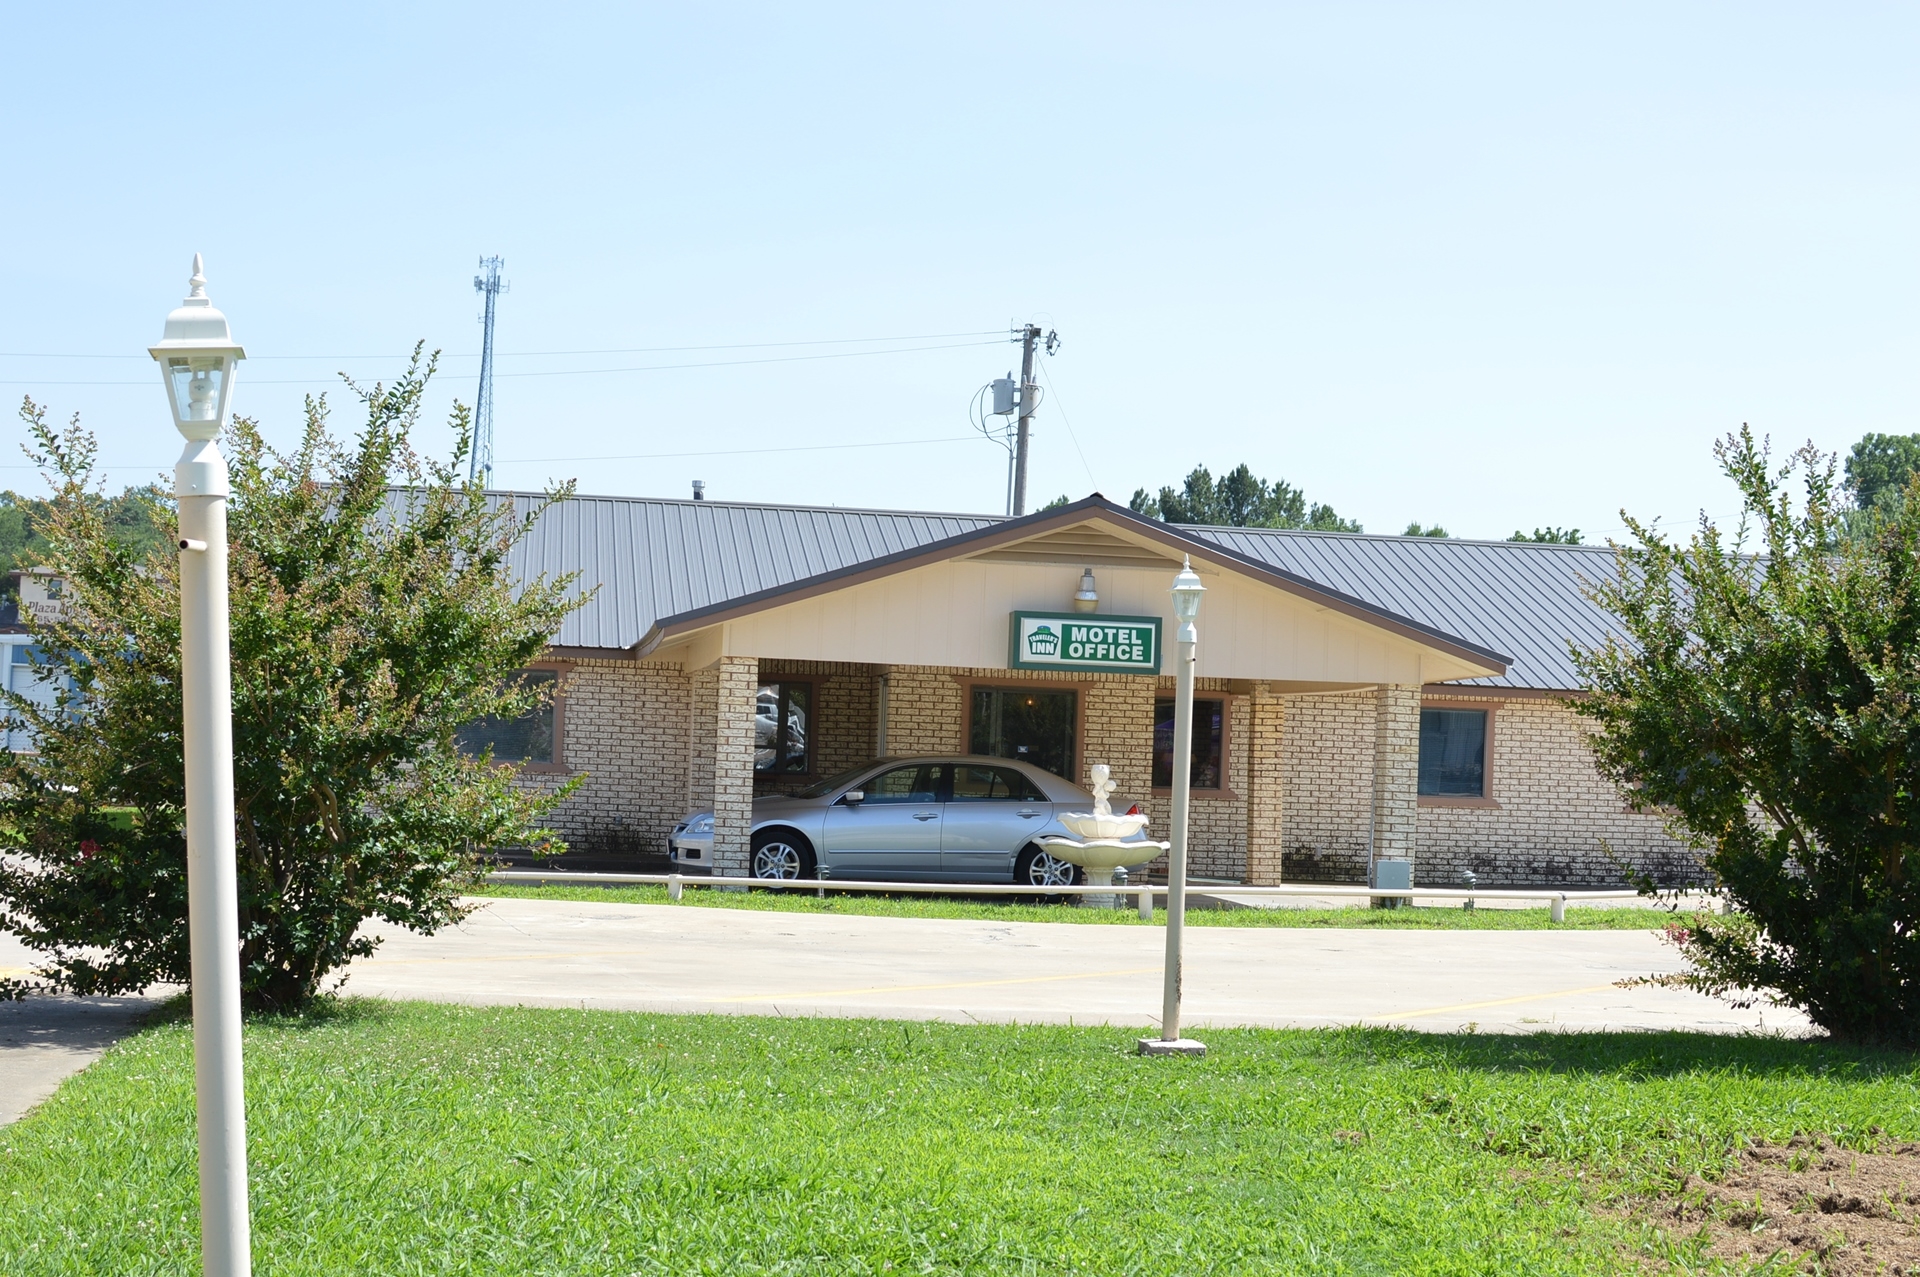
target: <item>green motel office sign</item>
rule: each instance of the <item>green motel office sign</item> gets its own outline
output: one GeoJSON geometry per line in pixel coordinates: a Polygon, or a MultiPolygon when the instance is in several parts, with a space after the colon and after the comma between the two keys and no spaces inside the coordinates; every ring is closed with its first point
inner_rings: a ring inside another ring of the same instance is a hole
{"type": "Polygon", "coordinates": [[[1160,673],[1160,618],[1099,615],[1080,613],[1061,614],[1018,611],[1011,614],[1010,668],[1023,669],[1090,671],[1153,674],[1160,673]]]}

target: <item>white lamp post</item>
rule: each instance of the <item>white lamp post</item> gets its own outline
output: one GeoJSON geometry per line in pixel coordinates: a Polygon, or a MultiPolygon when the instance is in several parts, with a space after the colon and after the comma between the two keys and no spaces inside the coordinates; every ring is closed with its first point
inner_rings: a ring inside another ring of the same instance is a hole
{"type": "Polygon", "coordinates": [[[233,787],[226,519],[228,472],[215,442],[226,416],[236,368],[245,351],[230,338],[226,317],[206,299],[201,256],[195,254],[189,296],[167,318],[162,340],[149,350],[161,368],[176,426],[187,442],[175,469],[179,526],[183,721],[192,986],[203,1270],[204,1277],[247,1277],[251,1270],[241,1031],[241,1008],[233,787]]]}
{"type": "Polygon", "coordinates": [[[1174,580],[1171,591],[1177,623],[1175,720],[1171,770],[1172,794],[1169,837],[1168,906],[1161,1037],[1139,1039],[1138,1048],[1143,1055],[1205,1055],[1204,1043],[1181,1037],[1182,944],[1193,729],[1193,711],[1197,640],[1196,620],[1205,588],[1187,560],[1174,580]]]}

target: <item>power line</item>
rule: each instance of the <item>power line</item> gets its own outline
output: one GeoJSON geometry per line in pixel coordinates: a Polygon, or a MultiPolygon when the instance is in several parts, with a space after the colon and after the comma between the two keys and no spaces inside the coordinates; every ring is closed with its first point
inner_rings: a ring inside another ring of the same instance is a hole
{"type": "Polygon", "coordinates": [[[761,454],[912,446],[958,442],[973,442],[976,435],[923,439],[867,442],[832,445],[809,445],[751,449],[728,448],[724,449],[669,453],[506,459],[501,459],[498,464],[535,464],[592,461],[618,461],[715,456],[754,455],[761,454]]]}
{"type": "MultiPolygon", "coordinates": [[[[741,455],[916,446],[975,441],[976,435],[865,442],[830,445],[808,445],[750,449],[733,448],[686,452],[531,458],[496,459],[495,465],[664,459],[726,455],[741,455]]],[[[160,472],[167,468],[164,463],[152,466],[124,465],[95,466],[95,470],[149,470],[160,472]]],[[[24,463],[0,464],[0,470],[23,470],[40,468],[24,463]]]]}
{"type": "MultiPolygon", "coordinates": [[[[996,341],[980,341],[882,350],[846,351],[807,355],[779,356],[756,359],[711,361],[589,369],[541,370],[495,373],[498,378],[592,375],[756,365],[910,353],[965,348],[1000,343],[996,341]]],[[[0,380],[0,386],[107,386],[150,385],[150,380],[94,380],[50,381],[35,379],[0,380]]],[[[260,379],[248,378],[247,385],[333,385],[338,383],[332,378],[260,379]]]]}
{"type": "Polygon", "coordinates": [[[1092,471],[1089,463],[1066,414],[1062,403],[1058,400],[1057,391],[1052,385],[1050,377],[1046,374],[1044,361],[1037,366],[1042,379],[1045,383],[1048,397],[1053,400],[1078,454],[1089,479],[1097,491],[1100,486],[1092,471]]]}
{"type": "MultiPolygon", "coordinates": [[[[562,351],[497,352],[497,358],[552,357],[641,353],[675,353],[713,350],[764,349],[823,345],[848,345],[898,341],[943,340],[948,338],[998,336],[997,330],[932,334],[920,334],[857,338],[658,347],[589,349],[562,351]]],[[[405,359],[409,354],[388,354],[359,355],[263,355],[250,357],[249,363],[270,360],[336,360],[405,359]]],[[[15,352],[0,352],[0,358],[92,359],[144,359],[148,357],[136,354],[86,354],[15,352]]],[[[442,354],[442,358],[481,358],[482,352],[442,354]]]]}

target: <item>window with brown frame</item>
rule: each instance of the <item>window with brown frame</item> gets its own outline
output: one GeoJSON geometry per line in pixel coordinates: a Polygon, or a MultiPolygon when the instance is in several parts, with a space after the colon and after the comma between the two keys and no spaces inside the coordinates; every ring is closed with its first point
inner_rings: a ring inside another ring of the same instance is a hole
{"type": "Polygon", "coordinates": [[[1418,796],[1447,799],[1483,799],[1487,797],[1487,750],[1490,710],[1459,707],[1434,707],[1421,710],[1418,774],[1418,796]]]}
{"type": "MultiPolygon", "coordinates": [[[[1190,787],[1194,790],[1218,791],[1225,788],[1226,704],[1224,699],[1196,698],[1194,702],[1194,726],[1190,767],[1190,787]]],[[[1152,784],[1155,789],[1170,789],[1173,783],[1174,733],[1174,700],[1170,697],[1156,700],[1153,745],[1152,784]]]]}
{"type": "Polygon", "coordinates": [[[523,686],[551,686],[547,701],[529,713],[513,719],[482,718],[460,729],[455,738],[459,749],[470,756],[480,756],[490,751],[494,762],[519,764],[530,770],[563,770],[563,706],[559,692],[561,669],[535,667],[519,671],[513,678],[523,686]]]}

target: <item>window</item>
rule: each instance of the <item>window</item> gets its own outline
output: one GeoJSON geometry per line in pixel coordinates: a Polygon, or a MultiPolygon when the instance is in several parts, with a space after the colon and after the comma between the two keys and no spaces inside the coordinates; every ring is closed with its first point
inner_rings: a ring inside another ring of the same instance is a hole
{"type": "MultiPolygon", "coordinates": [[[[527,715],[510,720],[487,717],[467,725],[456,734],[456,742],[461,752],[478,757],[491,748],[493,761],[538,765],[552,765],[558,763],[558,699],[550,695],[548,701],[527,715]]],[[[515,677],[522,686],[551,686],[557,690],[558,671],[550,669],[523,670],[515,677]]]]}
{"type": "Polygon", "coordinates": [[[973,692],[969,753],[1010,758],[1033,764],[1063,778],[1073,775],[1075,769],[1078,698],[1074,690],[976,687],[973,692]]]}
{"type": "MultiPolygon", "coordinates": [[[[1225,701],[1220,699],[1194,699],[1194,724],[1189,787],[1198,790],[1218,790],[1224,787],[1225,701]]],[[[1158,789],[1170,789],[1173,781],[1174,733],[1174,699],[1156,699],[1153,750],[1152,786],[1158,789]]]]}
{"type": "Polygon", "coordinates": [[[1457,798],[1485,798],[1488,711],[1477,709],[1427,709],[1421,711],[1418,795],[1457,798]]]}
{"type": "Polygon", "coordinates": [[[756,706],[755,729],[755,771],[762,774],[802,775],[811,771],[809,747],[809,723],[812,687],[809,683],[771,682],[759,685],[756,706]]]}
{"type": "Polygon", "coordinates": [[[948,768],[944,765],[919,764],[896,768],[876,776],[862,787],[867,804],[927,804],[941,801],[940,792],[948,768]]]}
{"type": "Polygon", "coordinates": [[[955,767],[950,802],[1042,802],[1048,801],[1027,776],[1010,768],[999,768],[976,765],[960,765],[955,767]]]}

